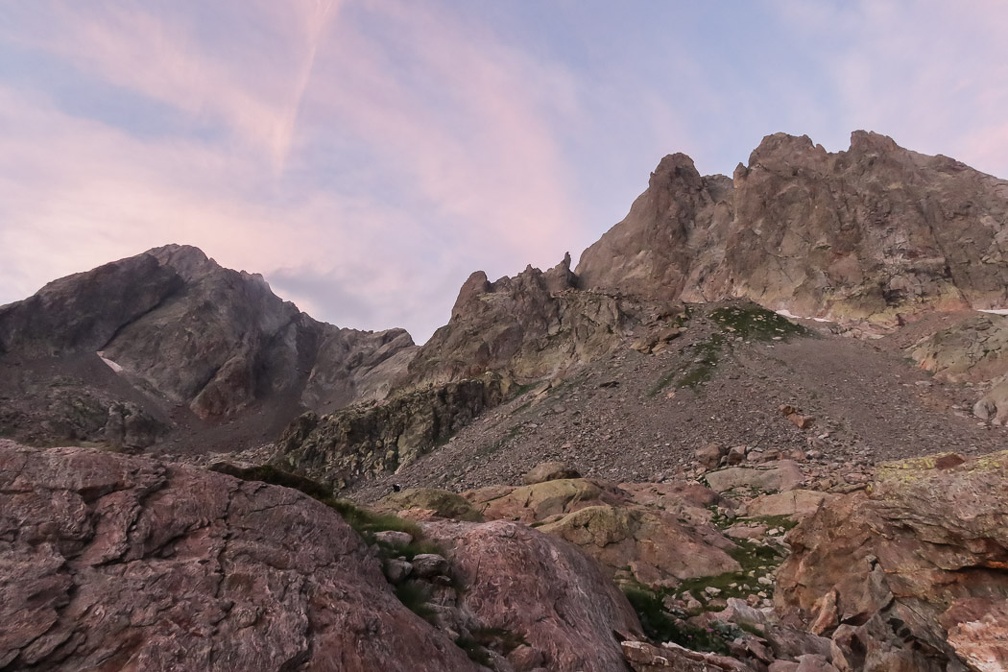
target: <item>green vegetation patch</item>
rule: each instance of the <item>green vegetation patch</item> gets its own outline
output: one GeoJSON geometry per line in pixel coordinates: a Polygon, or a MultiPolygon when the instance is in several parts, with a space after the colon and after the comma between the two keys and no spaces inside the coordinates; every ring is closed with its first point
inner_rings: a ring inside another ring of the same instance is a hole
{"type": "Polygon", "coordinates": [[[714,334],[709,337],[691,346],[695,354],[691,362],[687,367],[674,369],[661,378],[649,391],[648,395],[652,397],[656,396],[674,382],[677,388],[688,388],[695,389],[700,385],[710,380],[721,355],[721,348],[726,339],[720,334],[714,334]]]}
{"type": "Polygon", "coordinates": [[[777,338],[785,339],[792,336],[807,336],[812,332],[798,324],[792,322],[774,312],[753,304],[715,308],[708,316],[725,331],[742,337],[747,340],[767,341],[777,338]]]}
{"type": "Polygon", "coordinates": [[[729,572],[713,576],[684,580],[671,592],[676,595],[682,595],[689,591],[705,608],[713,597],[722,600],[731,597],[744,598],[751,594],[762,592],[772,594],[772,585],[759,584],[759,578],[770,575],[778,567],[785,557],[784,550],[749,540],[734,540],[736,548],[729,551],[729,555],[741,565],[741,571],[729,572]],[[705,591],[711,587],[716,588],[718,592],[712,596],[705,591]]]}
{"type": "Polygon", "coordinates": [[[435,611],[430,607],[431,594],[429,585],[423,583],[418,581],[408,580],[395,586],[395,592],[397,597],[402,604],[422,618],[431,623],[435,615],[435,611]]]}
{"type": "Polygon", "coordinates": [[[757,516],[744,519],[751,522],[756,522],[765,525],[768,529],[779,528],[787,532],[797,526],[798,522],[795,517],[787,515],[774,515],[772,516],[757,516]]]}
{"type": "Polygon", "coordinates": [[[444,550],[434,542],[424,539],[422,530],[417,523],[392,514],[375,512],[359,506],[348,500],[334,497],[330,489],[311,479],[280,470],[271,465],[243,468],[224,463],[219,463],[211,466],[211,470],[231,475],[246,480],[266,483],[299,490],[338,512],[341,516],[368,544],[377,546],[382,557],[405,557],[410,560],[418,554],[433,553],[444,555],[444,550]],[[376,533],[383,531],[397,531],[409,533],[415,540],[409,544],[397,545],[377,541],[376,533]]]}
{"type": "Polygon", "coordinates": [[[659,380],[649,391],[649,396],[654,397],[674,383],[677,388],[696,389],[710,380],[721,358],[724,347],[730,344],[730,338],[739,337],[748,341],[770,341],[776,339],[785,340],[794,336],[808,336],[812,334],[808,329],[756,304],[744,304],[716,308],[709,313],[708,317],[721,330],[688,347],[692,349],[693,355],[691,362],[685,367],[672,370],[659,380]]]}
{"type": "Polygon", "coordinates": [[[227,474],[238,478],[242,480],[260,482],[294,489],[320,501],[331,499],[333,494],[332,489],[312,479],[282,470],[269,464],[245,468],[222,462],[210,466],[211,471],[227,474]]]}
{"type": "Polygon", "coordinates": [[[721,356],[721,349],[725,341],[724,337],[719,334],[714,334],[694,346],[695,355],[691,364],[677,382],[677,387],[694,389],[700,385],[709,381],[712,377],[716,366],[721,356]]]}
{"type": "Polygon", "coordinates": [[[489,651],[491,650],[505,657],[519,646],[527,643],[521,635],[502,628],[475,628],[467,635],[460,635],[454,643],[466,652],[471,660],[485,666],[491,666],[492,660],[489,651]]]}
{"type": "Polygon", "coordinates": [[[700,628],[675,617],[665,610],[663,602],[665,592],[651,590],[638,585],[624,587],[624,593],[637,614],[645,634],[654,642],[672,642],[696,651],[706,651],[724,654],[729,653],[728,641],[733,640],[734,636],[728,637],[714,628],[700,628]]]}

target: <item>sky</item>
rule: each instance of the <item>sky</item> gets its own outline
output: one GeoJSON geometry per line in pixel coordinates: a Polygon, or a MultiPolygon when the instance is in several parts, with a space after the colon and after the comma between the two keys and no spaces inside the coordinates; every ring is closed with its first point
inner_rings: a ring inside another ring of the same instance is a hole
{"type": "Polygon", "coordinates": [[[341,326],[375,330],[404,326],[420,343],[448,319],[459,288],[472,271],[484,270],[492,280],[534,266],[547,270],[570,252],[573,259],[624,216],[663,155],[685,151],[703,174],[731,174],[766,135],[781,131],[808,136],[831,151],[846,150],[853,129],[880,131],[915,152],[949,155],[987,173],[1008,179],[1008,2],[991,1],[777,0],[694,2],[671,0],[131,0],[8,0],[0,5],[0,305],[28,297],[50,280],[169,243],[196,245],[223,266],[263,274],[275,292],[316,318],[341,326]]]}

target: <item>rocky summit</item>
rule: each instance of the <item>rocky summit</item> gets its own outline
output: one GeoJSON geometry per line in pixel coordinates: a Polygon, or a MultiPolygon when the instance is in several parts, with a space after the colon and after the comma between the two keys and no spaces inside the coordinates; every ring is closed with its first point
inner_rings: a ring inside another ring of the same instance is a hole
{"type": "Polygon", "coordinates": [[[171,245],[50,283],[29,299],[0,308],[0,369],[4,434],[31,442],[99,441],[131,448],[146,448],[162,436],[183,447],[196,432],[216,441],[214,429],[224,420],[231,422],[226,436],[250,442],[271,438],[302,409],[331,410],[358,400],[385,396],[391,376],[406,363],[415,346],[406,331],[365,332],[319,323],[273,294],[262,276],[222,268],[196,248],[171,245]]]}
{"type": "Polygon", "coordinates": [[[703,301],[727,297],[746,297],[768,307],[802,315],[887,324],[930,310],[999,308],[1008,305],[1008,234],[1003,226],[1008,215],[1008,183],[976,171],[950,158],[925,156],[899,147],[891,138],[862,131],[853,133],[849,150],[832,154],[806,137],[777,134],[766,137],[731,179],[721,176],[700,176],[689,157],[678,153],[664,158],[652,175],[648,188],[634,203],[627,217],[585,252],[576,271],[584,288],[615,288],[637,294],[703,301]]]}
{"type": "Polygon", "coordinates": [[[172,244],[49,283],[33,296],[0,309],[0,670],[375,670],[851,672],[870,671],[985,672],[1008,669],[1008,501],[1008,183],[946,157],[917,154],[876,133],[856,131],[847,150],[830,154],[807,137],[772,134],[730,176],[702,176],[683,153],[664,157],[626,217],[573,261],[492,280],[477,270],[462,285],[447,323],[420,347],[402,329],[370,332],[320,323],[277,296],[260,275],[223,268],[196,248],[172,244]]]}

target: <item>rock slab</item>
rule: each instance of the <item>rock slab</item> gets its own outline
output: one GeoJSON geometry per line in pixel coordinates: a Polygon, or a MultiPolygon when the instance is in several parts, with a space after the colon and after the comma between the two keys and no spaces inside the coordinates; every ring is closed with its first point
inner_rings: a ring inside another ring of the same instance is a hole
{"type": "Polygon", "coordinates": [[[0,668],[67,670],[347,670],[480,670],[451,640],[401,605],[383,577],[379,563],[339,514],[298,492],[146,459],[124,457],[82,448],[31,449],[0,440],[0,623],[0,668]]]}

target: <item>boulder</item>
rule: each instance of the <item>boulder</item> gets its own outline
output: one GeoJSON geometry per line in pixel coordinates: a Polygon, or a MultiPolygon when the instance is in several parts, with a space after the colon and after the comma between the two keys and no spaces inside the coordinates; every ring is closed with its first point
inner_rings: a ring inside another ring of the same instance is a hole
{"type": "Polygon", "coordinates": [[[467,587],[460,597],[464,609],[470,611],[486,627],[506,631],[521,639],[531,651],[524,650],[523,657],[541,659],[543,668],[558,671],[606,672],[625,668],[621,648],[613,633],[640,634],[640,625],[628,601],[593,561],[571,545],[517,523],[500,520],[482,524],[447,521],[423,523],[425,535],[445,546],[458,580],[467,587]]]}
{"type": "Polygon", "coordinates": [[[940,623],[947,632],[948,641],[959,657],[975,669],[986,672],[1001,669],[1008,657],[1008,600],[1003,597],[992,599],[984,597],[957,599],[941,616],[940,623]]]}
{"type": "Polygon", "coordinates": [[[883,665],[874,669],[960,669],[965,662],[983,670],[983,661],[1001,650],[998,642],[1008,622],[1002,603],[1008,593],[1008,579],[1004,572],[1004,557],[1008,542],[1008,451],[972,458],[950,455],[911,459],[879,466],[869,490],[830,499],[786,536],[793,553],[778,570],[775,603],[783,617],[836,637],[846,625],[865,626],[860,638],[868,666],[883,665]]]}
{"type": "Polygon", "coordinates": [[[1008,373],[993,382],[992,388],[974,406],[974,415],[983,420],[997,425],[1008,426],[1008,373]]]}
{"type": "Polygon", "coordinates": [[[437,576],[444,575],[448,572],[449,566],[448,561],[442,555],[431,553],[423,553],[415,556],[412,561],[412,575],[419,579],[432,579],[437,576]]]}
{"type": "Polygon", "coordinates": [[[553,461],[540,463],[527,472],[523,477],[524,484],[531,485],[553,480],[568,479],[576,479],[581,477],[581,474],[573,467],[563,462],[553,461]]]}
{"type": "Polygon", "coordinates": [[[604,502],[624,502],[627,496],[612,486],[586,479],[577,478],[553,480],[518,487],[494,486],[467,492],[463,494],[486,519],[498,519],[517,520],[529,523],[540,522],[552,516],[563,515],[584,507],[604,502]]]}
{"type": "Polygon", "coordinates": [[[715,443],[708,443],[696,450],[694,454],[694,458],[697,464],[706,470],[710,470],[717,469],[720,465],[722,458],[726,456],[727,450],[719,444],[715,443]]]}
{"type": "Polygon", "coordinates": [[[746,505],[746,515],[750,517],[779,516],[786,516],[796,519],[801,519],[815,513],[823,503],[832,500],[836,495],[812,490],[794,489],[788,491],[761,495],[746,505]]]}
{"type": "Polygon", "coordinates": [[[764,493],[782,492],[796,489],[801,485],[805,477],[799,465],[791,460],[780,460],[771,466],[749,467],[734,467],[706,473],[704,477],[714,492],[721,493],[738,489],[747,489],[764,493]]]}
{"type": "Polygon", "coordinates": [[[335,511],[297,491],[147,459],[77,448],[31,449],[0,440],[0,623],[0,667],[11,669],[89,670],[102,669],[200,669],[204,670],[326,668],[338,659],[341,670],[481,670],[452,641],[398,602],[376,558],[335,511]]]}
{"type": "Polygon", "coordinates": [[[627,571],[637,583],[654,587],[675,585],[681,580],[738,571],[742,568],[727,552],[735,546],[712,529],[699,530],[683,524],[673,515],[640,507],[600,505],[583,508],[540,527],[543,532],[566,540],[576,545],[595,558],[615,576],[627,571]]]}
{"type": "Polygon", "coordinates": [[[486,518],[514,520],[534,525],[541,531],[572,543],[600,562],[610,576],[621,579],[631,579],[643,585],[654,587],[675,585],[681,580],[738,571],[740,565],[728,554],[736,546],[710,524],[711,513],[707,508],[717,501],[717,495],[700,485],[646,484],[612,484],[584,479],[563,479],[512,488],[498,486],[469,492],[465,495],[486,518]]]}
{"type": "Polygon", "coordinates": [[[482,514],[466,499],[460,494],[433,488],[409,488],[387,495],[372,506],[375,510],[388,512],[411,518],[425,519],[435,517],[476,522],[484,520],[482,514]]]}

